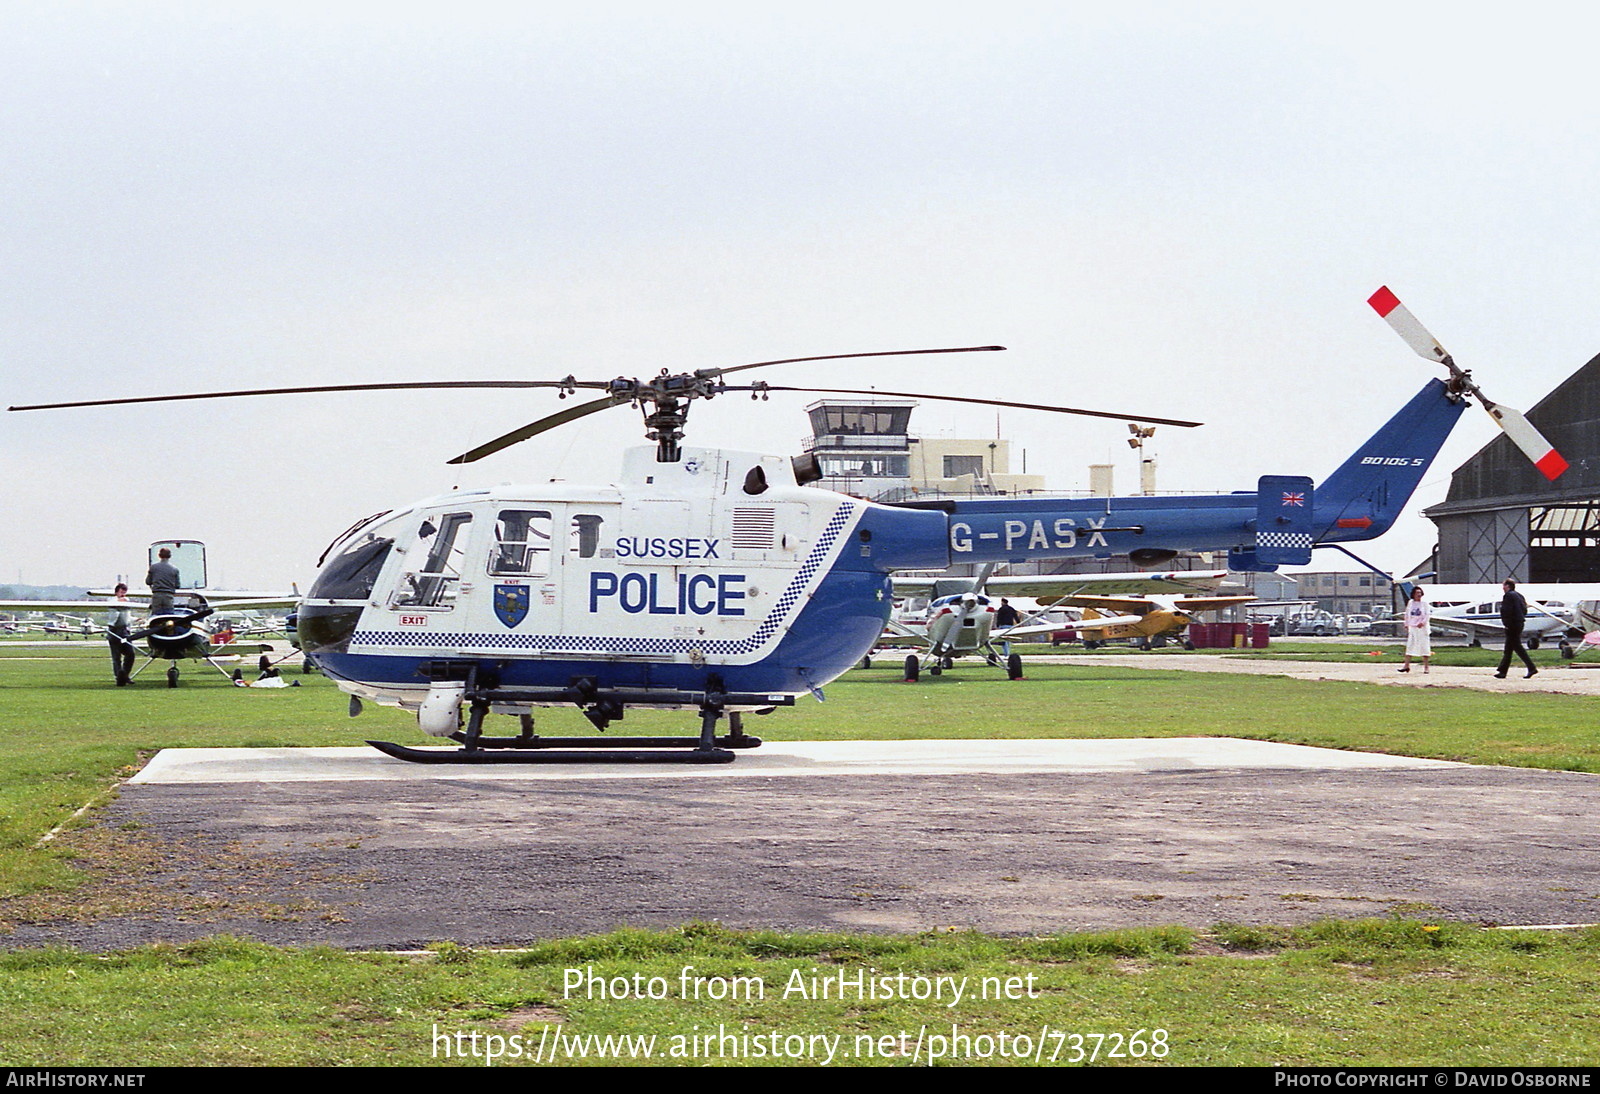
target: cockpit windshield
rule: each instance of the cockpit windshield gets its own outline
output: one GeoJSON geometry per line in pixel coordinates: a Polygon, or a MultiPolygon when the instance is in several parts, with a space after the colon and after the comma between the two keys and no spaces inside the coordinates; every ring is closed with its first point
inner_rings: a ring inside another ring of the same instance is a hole
{"type": "Polygon", "coordinates": [[[313,599],[346,600],[365,599],[370,596],[375,582],[394,543],[392,538],[377,537],[369,533],[352,539],[324,567],[311,587],[309,597],[313,599]]]}

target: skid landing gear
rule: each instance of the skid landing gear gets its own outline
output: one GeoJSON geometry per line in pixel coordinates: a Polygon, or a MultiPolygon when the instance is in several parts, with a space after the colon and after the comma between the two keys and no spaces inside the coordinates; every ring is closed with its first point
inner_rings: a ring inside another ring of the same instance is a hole
{"type": "Polygon", "coordinates": [[[413,748],[389,742],[367,741],[373,747],[394,758],[426,764],[559,764],[564,763],[715,764],[732,763],[738,750],[757,748],[763,740],[743,732],[742,712],[727,707],[759,707],[764,714],[778,705],[792,705],[793,697],[784,695],[782,704],[774,696],[734,694],[711,691],[703,693],[601,691],[581,682],[568,689],[550,690],[467,688],[469,712],[465,727],[449,736],[463,746],[459,749],[413,748]],[[698,705],[702,724],[698,737],[542,737],[535,733],[532,715],[520,714],[521,732],[515,736],[485,736],[481,729],[492,702],[571,702],[585,708],[584,714],[601,729],[621,718],[628,705],[698,705]],[[728,720],[728,733],[717,736],[717,722],[725,716],[728,720]]]}

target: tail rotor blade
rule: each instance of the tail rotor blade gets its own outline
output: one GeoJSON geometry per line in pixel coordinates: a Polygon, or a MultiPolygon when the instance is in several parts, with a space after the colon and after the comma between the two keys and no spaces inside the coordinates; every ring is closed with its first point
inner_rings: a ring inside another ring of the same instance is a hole
{"type": "Polygon", "coordinates": [[[1513,442],[1548,480],[1554,481],[1569,467],[1569,463],[1521,412],[1490,400],[1471,379],[1470,373],[1461,370],[1436,339],[1399,300],[1387,286],[1383,286],[1369,298],[1369,303],[1416,353],[1427,359],[1445,364],[1451,370],[1453,390],[1470,392],[1513,442]]]}
{"type": "Polygon", "coordinates": [[[1433,336],[1398,299],[1387,286],[1383,286],[1369,298],[1368,302],[1389,324],[1411,348],[1421,356],[1432,361],[1449,361],[1450,356],[1433,336]]]}
{"type": "Polygon", "coordinates": [[[1479,399],[1486,410],[1512,441],[1529,459],[1547,480],[1554,481],[1569,467],[1569,463],[1520,411],[1493,402],[1480,394],[1479,399]]]}

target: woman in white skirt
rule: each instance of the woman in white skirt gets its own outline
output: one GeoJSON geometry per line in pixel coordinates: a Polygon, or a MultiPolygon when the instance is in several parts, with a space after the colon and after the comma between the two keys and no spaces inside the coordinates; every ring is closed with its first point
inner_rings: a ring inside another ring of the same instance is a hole
{"type": "Polygon", "coordinates": [[[1424,673],[1429,673],[1431,654],[1430,630],[1431,620],[1431,606],[1426,602],[1424,591],[1421,586],[1414,586],[1404,614],[1406,640],[1404,664],[1398,671],[1409,672],[1413,657],[1421,659],[1424,673]]]}

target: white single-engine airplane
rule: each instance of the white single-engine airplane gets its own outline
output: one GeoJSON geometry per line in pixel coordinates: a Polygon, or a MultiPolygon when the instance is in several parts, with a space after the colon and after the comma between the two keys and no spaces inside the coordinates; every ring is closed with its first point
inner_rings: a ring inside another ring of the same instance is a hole
{"type": "Polygon", "coordinates": [[[195,540],[166,540],[150,545],[150,559],[153,564],[159,550],[166,547],[179,562],[182,580],[171,609],[151,616],[124,635],[110,628],[110,618],[124,610],[131,616],[146,615],[152,600],[147,594],[116,600],[112,591],[91,591],[91,599],[57,600],[0,600],[0,610],[106,612],[106,623],[86,623],[80,634],[105,634],[109,642],[123,645],[131,653],[143,653],[146,659],[143,665],[125,674],[125,659],[112,657],[117,685],[128,684],[155,660],[168,661],[167,686],[178,686],[180,660],[201,660],[237,684],[243,675],[236,670],[231,676],[214,658],[223,655],[270,653],[271,646],[213,645],[206,620],[218,611],[292,607],[300,601],[297,595],[242,592],[221,594],[206,593],[205,545],[195,540]]]}
{"type": "MultiPolygon", "coordinates": [[[[626,404],[641,408],[652,448],[630,450],[611,484],[511,486],[456,491],[366,519],[335,539],[297,616],[301,645],[321,670],[354,697],[414,710],[424,733],[458,740],[460,750],[416,749],[375,741],[388,754],[425,762],[553,762],[595,759],[597,747],[622,760],[662,759],[721,764],[760,740],[744,735],[739,715],[789,705],[848,671],[876,644],[890,612],[894,572],[1127,553],[1139,565],[1158,565],[1184,551],[1226,551],[1232,570],[1307,564],[1316,544],[1372,539],[1391,527],[1476,389],[1446,357],[1449,381],[1432,380],[1319,486],[1306,476],[1264,476],[1248,491],[1213,496],[948,499],[884,506],[809,486],[821,476],[817,460],[679,445],[691,401],[732,392],[821,391],[727,380],[744,369],[823,358],[798,358],[635,378],[416,382],[326,386],[49,404],[58,407],[301,392],[453,388],[541,388],[600,395],[507,433],[450,461],[469,463],[562,424],[626,404]],[[621,719],[630,706],[699,711],[699,737],[559,740],[534,735],[531,713],[536,706],[576,706],[601,730],[621,719]],[[491,711],[519,716],[522,731],[514,737],[486,737],[482,725],[491,711]],[[731,731],[718,739],[717,722],[727,714],[731,731]]],[[[851,390],[838,393],[974,402],[1174,425],[1197,424],[1138,415],[901,392],[851,390]]]]}

